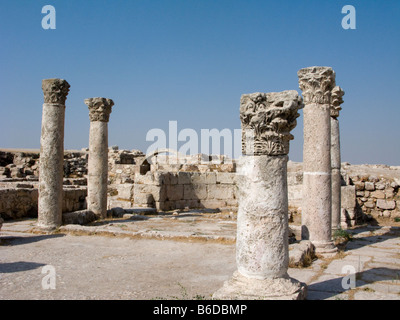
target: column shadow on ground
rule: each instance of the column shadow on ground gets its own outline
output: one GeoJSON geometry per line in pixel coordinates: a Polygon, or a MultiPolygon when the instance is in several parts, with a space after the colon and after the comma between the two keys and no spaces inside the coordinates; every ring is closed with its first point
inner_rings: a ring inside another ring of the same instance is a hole
{"type": "Polygon", "coordinates": [[[45,266],[45,264],[41,263],[31,262],[21,261],[17,261],[19,262],[4,263],[0,263],[0,274],[3,273],[12,273],[26,271],[36,269],[40,267],[45,266]]]}
{"type": "MultiPolygon", "coordinates": [[[[370,236],[360,237],[355,238],[347,243],[345,250],[345,252],[354,249],[356,249],[373,244],[383,242],[390,239],[397,238],[400,236],[400,231],[396,228],[390,228],[388,231],[382,234],[374,235],[373,236],[372,232],[370,236]]],[[[366,232],[365,228],[364,230],[352,230],[351,234],[356,234],[366,232]]],[[[371,232],[376,231],[374,230],[370,230],[371,232]]]]}
{"type": "Polygon", "coordinates": [[[1,245],[6,246],[10,246],[23,245],[48,239],[58,238],[63,237],[66,235],[64,234],[54,234],[52,235],[44,235],[24,236],[8,236],[0,237],[1,243],[1,245]]]}
{"type": "MultiPolygon", "coordinates": [[[[350,289],[356,289],[362,287],[366,288],[370,284],[377,282],[383,282],[388,285],[395,284],[395,280],[397,285],[400,280],[400,270],[391,268],[381,267],[379,268],[374,268],[360,272],[356,273],[355,276],[356,278],[355,287],[350,289]]],[[[343,287],[342,282],[345,276],[310,284],[308,287],[309,296],[313,296],[318,297],[318,300],[324,300],[335,296],[345,292],[349,290],[349,289],[343,287]]]]}

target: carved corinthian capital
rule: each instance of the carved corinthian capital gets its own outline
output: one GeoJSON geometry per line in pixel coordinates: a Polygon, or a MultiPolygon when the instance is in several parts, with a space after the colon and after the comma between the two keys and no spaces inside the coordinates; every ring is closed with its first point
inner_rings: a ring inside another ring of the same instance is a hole
{"type": "Polygon", "coordinates": [[[293,135],[289,132],[296,127],[299,114],[297,110],[303,108],[302,99],[296,91],[292,90],[274,93],[255,93],[242,95],[240,107],[240,117],[242,129],[242,153],[245,155],[287,155],[289,152],[289,141],[293,139],[293,135]],[[250,132],[251,139],[247,136],[250,132]]]}
{"type": "Polygon", "coordinates": [[[339,86],[335,86],[337,87],[334,87],[331,93],[331,104],[330,113],[331,117],[335,118],[339,117],[339,113],[342,108],[341,109],[341,105],[343,102],[342,96],[343,97],[345,93],[339,86]]]}
{"type": "Polygon", "coordinates": [[[90,121],[97,121],[108,122],[109,120],[109,116],[112,110],[112,107],[114,104],[113,100],[105,98],[101,98],[98,97],[94,98],[85,99],[84,102],[88,107],[89,109],[89,115],[90,121]]]}
{"type": "Polygon", "coordinates": [[[331,100],[331,92],[335,84],[335,73],[332,68],[328,67],[308,67],[310,68],[305,68],[298,71],[299,85],[300,89],[301,89],[305,104],[317,103],[318,104],[330,104],[331,100]]]}
{"type": "Polygon", "coordinates": [[[42,80],[42,88],[44,95],[44,102],[47,103],[56,104],[60,104],[65,105],[65,103],[69,90],[70,86],[66,80],[60,79],[46,79],[42,80]]]}

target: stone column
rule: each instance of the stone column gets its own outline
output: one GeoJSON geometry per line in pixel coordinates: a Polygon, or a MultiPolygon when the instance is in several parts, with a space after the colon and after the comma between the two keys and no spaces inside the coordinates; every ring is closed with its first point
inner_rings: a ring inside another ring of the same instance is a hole
{"type": "Polygon", "coordinates": [[[114,103],[111,99],[101,98],[90,98],[83,100],[89,109],[90,126],[89,139],[88,173],[88,185],[87,210],[94,213],[98,218],[103,219],[107,217],[107,195],[108,173],[108,126],[109,116],[112,110],[114,103]]]}
{"type": "Polygon", "coordinates": [[[303,195],[302,218],[302,239],[310,240],[316,248],[316,252],[325,253],[336,251],[331,235],[332,190],[331,181],[331,131],[330,114],[331,92],[335,84],[335,74],[331,67],[309,67],[298,71],[300,88],[303,92],[304,104],[304,134],[303,157],[303,195]]]}
{"type": "Polygon", "coordinates": [[[340,106],[343,102],[342,98],[344,94],[344,92],[340,87],[336,86],[332,91],[331,102],[331,107],[330,111],[331,119],[330,118],[331,126],[331,157],[332,179],[332,230],[337,230],[341,228],[341,163],[340,140],[339,122],[338,119],[341,108],[340,106]]]}
{"type": "Polygon", "coordinates": [[[48,231],[54,230],[62,224],[63,174],[64,146],[65,101],[69,91],[70,86],[67,81],[60,79],[46,79],[42,81],[42,87],[44,95],[44,101],[42,115],[42,121],[40,147],[39,187],[38,206],[38,227],[48,231]]]}
{"type": "Polygon", "coordinates": [[[239,203],[237,225],[236,256],[237,270],[229,281],[225,282],[222,288],[213,294],[213,299],[264,299],[268,300],[277,299],[305,299],[306,289],[305,285],[289,277],[287,272],[289,260],[288,227],[288,205],[287,166],[289,147],[289,141],[294,137],[289,133],[296,125],[296,119],[299,115],[297,110],[302,107],[301,99],[296,91],[286,91],[277,93],[257,93],[242,95],[241,99],[240,114],[243,135],[242,142],[243,156],[239,159],[238,178],[239,203]],[[247,132],[252,133],[254,139],[246,140],[247,132]]]}

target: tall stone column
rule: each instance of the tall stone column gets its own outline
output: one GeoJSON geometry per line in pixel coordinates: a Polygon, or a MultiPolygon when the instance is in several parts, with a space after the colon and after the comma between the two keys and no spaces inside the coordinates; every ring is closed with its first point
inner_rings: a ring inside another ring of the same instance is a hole
{"type": "Polygon", "coordinates": [[[324,253],[332,252],[336,251],[331,235],[332,190],[331,181],[331,129],[330,114],[331,92],[335,84],[335,74],[331,67],[309,67],[298,71],[299,82],[300,88],[303,92],[304,102],[305,106],[303,111],[304,117],[303,174],[303,196],[302,219],[302,238],[309,240],[314,244],[317,252],[324,253]]]}
{"type": "Polygon", "coordinates": [[[60,79],[46,79],[42,81],[42,88],[44,95],[44,101],[42,115],[42,121],[40,147],[39,187],[38,208],[38,227],[48,231],[54,230],[62,224],[63,174],[64,148],[64,131],[65,109],[65,103],[69,90],[70,86],[67,81],[60,79]]]}
{"type": "Polygon", "coordinates": [[[302,107],[301,99],[296,91],[285,91],[277,93],[257,93],[242,95],[241,99],[240,114],[243,135],[242,142],[243,156],[239,159],[238,179],[239,203],[237,223],[236,257],[237,269],[230,280],[224,283],[223,287],[213,294],[213,299],[264,299],[268,300],[277,299],[305,299],[306,289],[305,285],[289,277],[287,272],[289,260],[288,233],[288,203],[287,166],[289,147],[289,141],[294,137],[289,133],[297,125],[298,109],[302,107]],[[247,132],[253,133],[254,139],[246,140],[247,132]]]}
{"type": "Polygon", "coordinates": [[[332,178],[332,230],[337,230],[341,228],[341,163],[340,140],[339,120],[338,119],[341,108],[340,106],[343,102],[342,98],[344,94],[344,92],[340,87],[336,86],[332,91],[331,96],[331,107],[330,111],[331,119],[330,118],[331,126],[331,156],[332,178]]]}
{"type": "Polygon", "coordinates": [[[108,126],[109,116],[112,110],[114,104],[113,100],[104,98],[90,98],[83,100],[89,109],[90,126],[89,139],[88,173],[88,185],[87,210],[94,213],[98,218],[103,219],[107,217],[107,193],[108,171],[108,126]]]}

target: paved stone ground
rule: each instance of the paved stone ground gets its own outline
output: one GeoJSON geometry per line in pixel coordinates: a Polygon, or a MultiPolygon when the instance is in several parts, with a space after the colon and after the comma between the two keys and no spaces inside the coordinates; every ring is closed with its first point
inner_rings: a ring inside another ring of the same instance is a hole
{"type": "MultiPolygon", "coordinates": [[[[224,216],[203,216],[193,213],[174,216],[148,217],[133,215],[88,226],[64,226],[58,234],[48,235],[33,233],[36,221],[32,219],[4,223],[0,235],[0,299],[171,299],[210,299],[213,292],[220,288],[236,269],[234,238],[236,227],[234,220],[224,216]],[[56,289],[43,289],[42,283],[49,274],[45,272],[47,264],[54,267],[56,289]]],[[[353,235],[343,251],[333,256],[318,257],[308,268],[289,268],[290,276],[308,284],[308,300],[400,300],[400,228],[387,226],[379,227],[370,226],[347,231],[353,235]],[[355,287],[346,289],[341,284],[350,284],[351,276],[355,281],[355,287]]]]}

